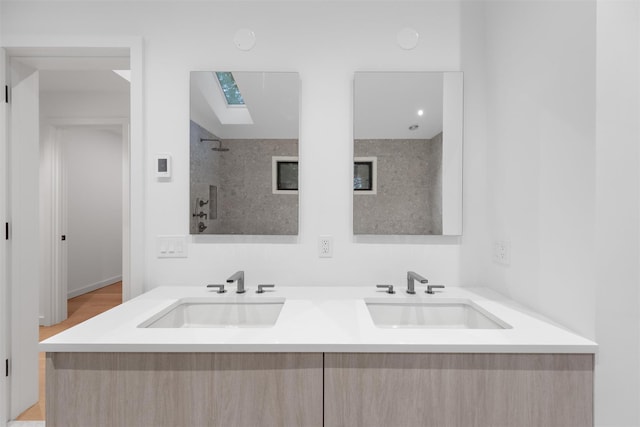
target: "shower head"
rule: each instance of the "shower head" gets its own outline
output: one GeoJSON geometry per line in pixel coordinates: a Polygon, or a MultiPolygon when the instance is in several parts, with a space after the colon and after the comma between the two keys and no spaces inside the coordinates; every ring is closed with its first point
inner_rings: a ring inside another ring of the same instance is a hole
{"type": "Polygon", "coordinates": [[[215,151],[220,152],[224,152],[229,151],[229,148],[226,148],[222,146],[222,140],[221,140],[217,138],[200,138],[200,142],[218,142],[219,146],[217,147],[212,147],[212,150],[215,151]]]}

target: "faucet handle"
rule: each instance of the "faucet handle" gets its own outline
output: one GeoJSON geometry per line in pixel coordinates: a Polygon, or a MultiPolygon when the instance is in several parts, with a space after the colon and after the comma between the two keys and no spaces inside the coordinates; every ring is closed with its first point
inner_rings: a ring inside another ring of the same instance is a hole
{"type": "Polygon", "coordinates": [[[386,288],[387,290],[386,292],[390,294],[395,294],[394,287],[393,285],[391,285],[379,284],[375,286],[378,288],[386,288]]]}
{"type": "Polygon", "coordinates": [[[258,286],[258,290],[257,288],[256,293],[265,293],[264,288],[273,288],[276,286],[273,284],[259,284],[258,286]]]}
{"type": "Polygon", "coordinates": [[[209,284],[208,283],[207,288],[216,288],[218,289],[217,293],[225,293],[226,291],[224,288],[225,285],[223,284],[209,284]]]}
{"type": "Polygon", "coordinates": [[[445,288],[445,286],[443,285],[427,285],[427,289],[425,292],[429,294],[434,294],[433,288],[445,288]]]}

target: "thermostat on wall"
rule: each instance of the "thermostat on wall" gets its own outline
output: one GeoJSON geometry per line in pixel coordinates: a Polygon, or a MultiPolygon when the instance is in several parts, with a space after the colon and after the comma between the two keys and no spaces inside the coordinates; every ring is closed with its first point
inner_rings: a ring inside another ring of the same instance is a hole
{"type": "Polygon", "coordinates": [[[171,178],[171,156],[168,154],[157,154],[156,157],[155,169],[156,173],[156,177],[159,179],[164,179],[171,178]]]}

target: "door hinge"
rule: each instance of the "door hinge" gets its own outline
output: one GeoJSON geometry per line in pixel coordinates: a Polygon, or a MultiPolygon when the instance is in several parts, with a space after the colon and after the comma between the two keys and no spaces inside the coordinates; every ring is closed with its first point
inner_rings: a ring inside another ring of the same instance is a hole
{"type": "Polygon", "coordinates": [[[8,85],[5,85],[5,103],[9,103],[9,89],[8,85]]]}
{"type": "Polygon", "coordinates": [[[9,240],[9,224],[7,221],[5,224],[5,240],[9,240]]]}
{"type": "Polygon", "coordinates": [[[9,359],[6,359],[5,362],[5,376],[8,377],[9,377],[9,359]]]}

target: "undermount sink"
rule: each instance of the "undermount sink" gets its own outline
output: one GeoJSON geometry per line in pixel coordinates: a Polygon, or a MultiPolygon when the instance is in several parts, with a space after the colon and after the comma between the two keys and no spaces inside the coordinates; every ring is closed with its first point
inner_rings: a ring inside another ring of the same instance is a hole
{"type": "Polygon", "coordinates": [[[367,299],[365,303],[373,323],[379,328],[419,328],[442,329],[508,329],[512,327],[469,300],[406,301],[395,301],[367,299]]]}
{"type": "Polygon", "coordinates": [[[273,326],[276,322],[284,304],[284,298],[270,298],[248,299],[240,301],[219,300],[206,298],[196,298],[190,299],[186,298],[180,300],[156,314],[138,326],[140,328],[256,328],[273,326]]]}

